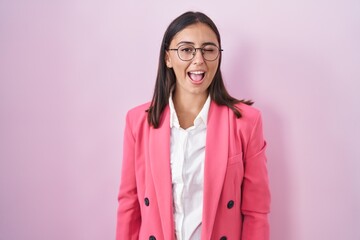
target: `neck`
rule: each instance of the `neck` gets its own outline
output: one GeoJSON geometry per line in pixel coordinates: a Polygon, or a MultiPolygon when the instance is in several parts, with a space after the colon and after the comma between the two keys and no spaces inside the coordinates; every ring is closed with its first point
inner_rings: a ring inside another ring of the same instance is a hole
{"type": "Polygon", "coordinates": [[[207,93],[205,94],[180,94],[175,91],[174,90],[173,98],[174,106],[177,113],[178,114],[189,114],[196,117],[201,110],[207,99],[208,95],[207,93]]]}

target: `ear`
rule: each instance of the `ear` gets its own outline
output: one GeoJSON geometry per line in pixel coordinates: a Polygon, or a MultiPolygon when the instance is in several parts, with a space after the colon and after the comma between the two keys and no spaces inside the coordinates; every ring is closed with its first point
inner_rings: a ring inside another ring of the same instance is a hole
{"type": "Polygon", "coordinates": [[[165,61],[166,65],[168,68],[172,68],[173,67],[172,64],[170,56],[169,51],[166,51],[165,54],[165,61]]]}

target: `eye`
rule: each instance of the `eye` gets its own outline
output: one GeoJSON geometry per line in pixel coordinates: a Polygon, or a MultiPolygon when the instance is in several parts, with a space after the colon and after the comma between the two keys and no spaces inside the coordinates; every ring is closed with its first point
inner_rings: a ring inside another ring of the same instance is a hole
{"type": "Polygon", "coordinates": [[[206,46],[204,47],[203,48],[203,52],[210,52],[208,53],[216,51],[216,47],[214,46],[206,46]]]}
{"type": "Polygon", "coordinates": [[[192,53],[194,50],[194,48],[190,46],[183,46],[182,48],[181,46],[179,50],[186,53],[192,53]]]}

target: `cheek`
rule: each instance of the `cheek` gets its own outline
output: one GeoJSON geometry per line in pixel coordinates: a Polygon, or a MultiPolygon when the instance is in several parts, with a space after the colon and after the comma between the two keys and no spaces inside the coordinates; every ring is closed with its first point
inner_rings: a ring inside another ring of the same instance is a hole
{"type": "Polygon", "coordinates": [[[184,73],[183,69],[178,66],[174,66],[173,69],[177,78],[181,77],[185,74],[184,73]]]}
{"type": "Polygon", "coordinates": [[[216,60],[216,61],[212,63],[212,67],[214,70],[215,72],[219,66],[219,60],[216,60]]]}
{"type": "Polygon", "coordinates": [[[173,69],[175,73],[175,74],[177,77],[181,77],[186,76],[186,70],[188,66],[187,64],[177,62],[173,64],[173,69]]]}
{"type": "Polygon", "coordinates": [[[216,75],[215,74],[219,66],[217,65],[219,65],[218,62],[216,63],[211,63],[213,64],[209,65],[209,69],[212,75],[216,75]]]}

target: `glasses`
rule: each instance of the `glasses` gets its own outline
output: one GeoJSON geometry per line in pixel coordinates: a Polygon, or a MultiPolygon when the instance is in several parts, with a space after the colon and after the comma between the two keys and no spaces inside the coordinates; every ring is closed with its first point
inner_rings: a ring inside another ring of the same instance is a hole
{"type": "Polygon", "coordinates": [[[177,54],[180,59],[184,61],[189,61],[193,59],[195,57],[197,50],[200,50],[202,55],[205,60],[210,61],[215,61],[218,57],[221,51],[223,51],[223,50],[214,45],[206,45],[200,48],[195,48],[194,46],[190,45],[183,45],[176,49],[168,49],[172,51],[177,51],[177,54]]]}

